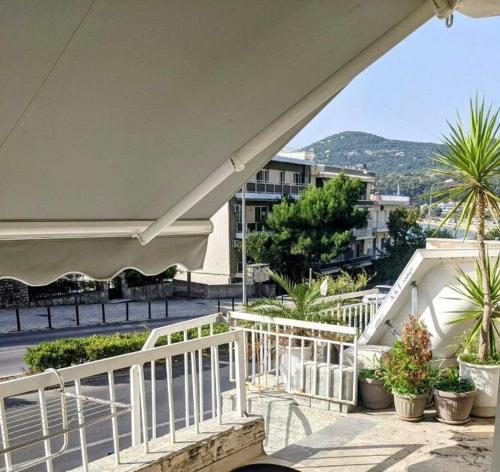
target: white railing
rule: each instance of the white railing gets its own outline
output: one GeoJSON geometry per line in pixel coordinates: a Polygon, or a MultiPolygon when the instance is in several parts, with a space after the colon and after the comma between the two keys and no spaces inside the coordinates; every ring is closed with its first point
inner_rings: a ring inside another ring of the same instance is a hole
{"type": "Polygon", "coordinates": [[[321,312],[321,313],[330,317],[335,317],[343,322],[343,324],[348,326],[357,328],[360,335],[365,331],[371,320],[374,316],[379,306],[378,302],[374,301],[375,302],[364,303],[362,302],[353,304],[343,305],[339,304],[338,306],[330,308],[321,312]]]}
{"type": "Polygon", "coordinates": [[[353,236],[356,237],[372,236],[373,234],[373,228],[371,227],[366,227],[364,228],[354,228],[352,231],[353,236]]]}
{"type": "MultiPolygon", "coordinates": [[[[237,410],[240,415],[244,414],[246,406],[244,370],[244,352],[245,334],[240,329],[219,334],[207,336],[166,345],[140,351],[8,381],[0,383],[0,457],[4,462],[6,472],[20,471],[44,462],[48,472],[53,471],[53,459],[66,451],[68,433],[78,430],[83,470],[89,470],[87,438],[87,429],[97,423],[111,422],[113,449],[116,464],[120,463],[120,436],[126,432],[119,430],[118,415],[131,413],[133,418],[138,412],[140,420],[139,438],[144,447],[145,452],[149,452],[149,441],[156,437],[158,424],[149,425],[149,418],[161,413],[165,420],[161,426],[172,442],[176,441],[176,422],[174,404],[180,398],[174,396],[172,359],[177,356],[184,359],[185,377],[189,376],[189,391],[184,390],[184,400],[192,399],[192,408],[188,410],[188,417],[193,416],[193,428],[198,434],[200,422],[211,416],[222,422],[221,381],[219,366],[219,346],[231,344],[231,351],[234,356],[234,373],[238,399],[237,410]],[[204,411],[204,401],[200,393],[203,381],[200,371],[200,357],[210,356],[212,410],[204,411]],[[137,369],[136,391],[123,401],[123,390],[118,403],[115,383],[116,376],[122,384],[137,369]],[[147,402],[145,369],[151,367],[150,379],[152,392],[162,387],[162,398],[168,398],[167,406],[159,407],[154,396],[147,402]],[[97,380],[106,384],[106,399],[85,394],[96,390],[88,382],[97,380]],[[164,370],[166,382],[156,382],[156,369],[164,370]],[[54,439],[64,437],[62,448],[54,452],[54,439]],[[26,407],[14,405],[27,401],[31,404],[26,407]],[[43,453],[35,448],[38,444],[44,444],[43,453]],[[147,415],[150,408],[152,415],[147,415]]],[[[172,333],[180,327],[170,326],[165,329],[155,330],[149,339],[165,335],[169,343],[172,333]]],[[[213,327],[212,321],[208,321],[209,325],[213,327]]]]}
{"type": "MultiPolygon", "coordinates": [[[[151,331],[141,350],[144,351],[154,348],[160,338],[166,338],[167,344],[171,344],[173,336],[177,334],[182,335],[182,341],[187,341],[189,338],[189,332],[193,333],[199,338],[214,335],[214,327],[216,322],[221,321],[221,314],[217,313],[156,328],[151,331]]],[[[184,385],[185,423],[187,428],[190,424],[190,403],[189,394],[190,390],[189,371],[189,356],[187,352],[183,354],[184,385]]],[[[132,441],[132,445],[138,445],[141,441],[141,421],[139,409],[132,409],[131,423],[132,441]]],[[[130,374],[130,395],[135,397],[135,405],[140,401],[138,397],[140,377],[140,366],[132,366],[130,374]]],[[[203,412],[203,353],[199,349],[198,354],[199,396],[199,410],[203,412]]],[[[214,356],[210,356],[211,370],[211,398],[212,400],[211,411],[216,411],[215,398],[215,371],[214,366],[215,360],[214,356]]],[[[156,440],[157,422],[156,408],[152,409],[152,438],[156,440]]],[[[151,362],[151,383],[155,384],[156,380],[155,369],[155,361],[151,362]]],[[[156,406],[156,388],[151,389],[151,403],[156,406]]]]}
{"type": "Polygon", "coordinates": [[[379,293],[378,289],[371,289],[360,291],[323,297],[320,301],[327,302],[337,302],[337,304],[321,312],[324,316],[335,317],[340,320],[345,325],[357,328],[359,335],[363,333],[375,315],[382,302],[382,298],[377,297],[379,293]],[[369,296],[370,301],[364,302],[360,301],[364,296],[369,296]]]}
{"type": "MultiPolygon", "coordinates": [[[[354,405],[357,400],[357,348],[358,330],[352,327],[264,316],[243,312],[228,312],[231,328],[245,331],[245,377],[251,384],[259,388],[271,388],[305,396],[354,405]],[[352,360],[347,359],[343,352],[350,348],[353,352],[352,360]]],[[[230,364],[233,355],[230,348],[230,364]]]]}

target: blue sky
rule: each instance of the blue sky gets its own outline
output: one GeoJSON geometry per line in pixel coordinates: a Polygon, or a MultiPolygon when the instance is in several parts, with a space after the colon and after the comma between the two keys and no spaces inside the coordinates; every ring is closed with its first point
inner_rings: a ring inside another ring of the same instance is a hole
{"type": "Polygon", "coordinates": [[[427,23],[373,64],[350,83],[347,88],[320,113],[287,147],[298,148],[329,135],[347,130],[365,131],[389,138],[437,142],[446,130],[446,120],[454,120],[458,111],[462,114],[467,111],[468,99],[478,92],[496,107],[500,107],[500,17],[484,19],[473,19],[457,14],[452,29],[447,29],[442,21],[435,19],[427,23]]]}

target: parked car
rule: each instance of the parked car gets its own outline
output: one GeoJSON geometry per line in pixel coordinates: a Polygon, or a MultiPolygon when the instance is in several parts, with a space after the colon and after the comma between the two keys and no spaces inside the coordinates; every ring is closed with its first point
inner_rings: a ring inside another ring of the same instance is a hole
{"type": "Polygon", "coordinates": [[[373,288],[378,290],[378,293],[374,293],[363,296],[362,301],[364,303],[369,303],[374,302],[378,299],[379,305],[385,299],[392,288],[392,286],[390,285],[377,285],[373,288]]]}

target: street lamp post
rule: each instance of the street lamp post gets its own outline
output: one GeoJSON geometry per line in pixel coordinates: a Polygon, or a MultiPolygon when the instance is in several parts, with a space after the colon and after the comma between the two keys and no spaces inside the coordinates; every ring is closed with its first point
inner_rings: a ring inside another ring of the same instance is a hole
{"type": "Polygon", "coordinates": [[[242,298],[243,306],[246,306],[247,302],[247,285],[246,262],[247,262],[246,257],[246,201],[245,196],[246,182],[242,188],[241,195],[242,193],[242,204],[241,206],[242,214],[241,218],[242,222],[242,298]]]}
{"type": "Polygon", "coordinates": [[[429,194],[428,215],[428,229],[430,229],[431,219],[431,215],[432,197],[432,190],[435,184],[433,184],[435,183],[431,184],[429,194]]]}

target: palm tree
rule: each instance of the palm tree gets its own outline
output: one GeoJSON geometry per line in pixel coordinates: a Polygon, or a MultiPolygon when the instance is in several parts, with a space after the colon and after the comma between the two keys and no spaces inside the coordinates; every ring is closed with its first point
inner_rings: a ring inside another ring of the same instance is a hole
{"type": "Polygon", "coordinates": [[[485,241],[486,237],[485,220],[488,212],[496,222],[500,211],[500,197],[495,193],[492,183],[493,179],[499,175],[500,169],[500,124],[498,119],[500,110],[494,112],[477,99],[470,101],[469,129],[465,128],[459,116],[456,125],[449,124],[450,134],[444,138],[445,152],[435,155],[434,160],[439,166],[431,171],[453,180],[451,186],[432,193],[436,204],[449,199],[457,203],[442,221],[438,229],[454,216],[458,215],[457,228],[464,224],[466,234],[475,220],[479,250],[479,267],[482,275],[481,279],[483,296],[481,325],[479,331],[479,358],[483,361],[487,358],[492,314],[492,299],[485,241]]]}
{"type": "Polygon", "coordinates": [[[288,295],[289,299],[283,300],[276,298],[267,298],[261,299],[249,305],[247,309],[251,312],[274,318],[283,318],[317,322],[326,321],[331,322],[335,320],[325,318],[324,311],[338,305],[338,301],[323,301],[320,291],[320,286],[317,282],[310,285],[306,283],[296,283],[287,277],[276,272],[270,270],[270,276],[288,295]]]}
{"type": "MultiPolygon", "coordinates": [[[[474,346],[477,336],[481,329],[482,323],[484,299],[484,277],[478,260],[476,261],[475,268],[475,276],[471,276],[461,269],[458,269],[458,274],[457,278],[458,286],[453,288],[453,290],[471,302],[471,308],[466,311],[459,311],[461,315],[450,322],[450,324],[459,323],[465,321],[476,321],[475,325],[465,338],[462,348],[467,351],[474,346]]],[[[497,353],[496,342],[496,338],[500,337],[500,333],[497,324],[500,319],[500,258],[493,264],[487,259],[488,281],[492,304],[492,315],[491,322],[488,328],[489,334],[488,353],[488,357],[493,358],[497,353]]]]}

